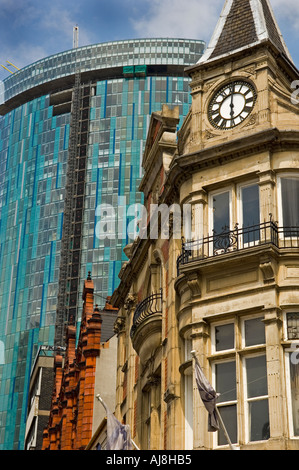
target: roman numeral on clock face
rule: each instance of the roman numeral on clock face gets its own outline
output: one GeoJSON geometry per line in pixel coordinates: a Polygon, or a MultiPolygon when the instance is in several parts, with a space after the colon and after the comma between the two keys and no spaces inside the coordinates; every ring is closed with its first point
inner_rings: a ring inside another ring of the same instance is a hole
{"type": "Polygon", "coordinates": [[[215,94],[210,103],[208,113],[209,119],[213,126],[219,129],[230,129],[242,123],[251,112],[254,106],[256,98],[256,93],[253,85],[249,83],[240,80],[240,81],[231,82],[230,84],[226,85],[215,94]]]}

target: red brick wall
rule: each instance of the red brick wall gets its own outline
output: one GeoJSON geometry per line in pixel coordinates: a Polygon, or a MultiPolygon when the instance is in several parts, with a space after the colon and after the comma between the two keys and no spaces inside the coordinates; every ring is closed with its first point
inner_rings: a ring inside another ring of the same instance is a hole
{"type": "Polygon", "coordinates": [[[85,281],[83,294],[84,304],[78,345],[76,350],[76,331],[75,326],[68,326],[66,334],[66,351],[63,367],[61,355],[55,357],[55,382],[52,397],[52,403],[48,425],[44,432],[43,450],[77,450],[84,449],[89,442],[92,436],[93,411],[95,390],[96,358],[100,355],[101,326],[102,322],[100,311],[94,307],[94,286],[90,276],[85,281]]]}

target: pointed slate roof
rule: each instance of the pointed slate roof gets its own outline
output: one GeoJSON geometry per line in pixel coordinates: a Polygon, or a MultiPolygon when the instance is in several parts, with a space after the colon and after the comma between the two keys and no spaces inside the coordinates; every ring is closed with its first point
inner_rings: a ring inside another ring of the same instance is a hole
{"type": "Polygon", "coordinates": [[[284,55],[290,60],[292,60],[276,21],[269,0],[226,0],[221,14],[215,30],[209,45],[206,51],[197,64],[204,63],[233,53],[248,48],[265,41],[269,41],[284,55]]]}

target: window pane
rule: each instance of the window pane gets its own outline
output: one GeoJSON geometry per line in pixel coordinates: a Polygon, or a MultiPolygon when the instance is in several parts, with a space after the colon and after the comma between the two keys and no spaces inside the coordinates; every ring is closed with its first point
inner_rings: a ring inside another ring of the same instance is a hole
{"type": "Polygon", "coordinates": [[[249,403],[249,412],[250,434],[250,441],[266,440],[270,438],[269,417],[268,404],[268,400],[266,399],[264,400],[256,401],[249,403]]]}
{"type": "Polygon", "coordinates": [[[265,342],[265,327],[263,322],[263,318],[255,318],[257,319],[252,319],[244,321],[245,327],[245,346],[250,346],[260,344],[264,344],[265,342]]]}
{"type": "Polygon", "coordinates": [[[297,313],[288,313],[287,316],[287,335],[288,339],[299,339],[299,313],[295,312],[297,313]]]}
{"type": "Polygon", "coordinates": [[[250,229],[244,231],[243,242],[246,244],[260,239],[260,232],[259,228],[260,220],[259,192],[259,185],[253,185],[246,187],[242,188],[241,192],[242,204],[242,214],[243,228],[250,227],[250,229]]]}
{"type": "Polygon", "coordinates": [[[293,424],[293,428],[294,436],[299,436],[299,364],[296,364],[298,356],[295,357],[296,361],[294,361],[294,356],[290,353],[290,372],[291,388],[292,406],[293,424]]]}
{"type": "Polygon", "coordinates": [[[260,218],[259,195],[259,186],[256,184],[242,188],[241,192],[242,202],[242,209],[243,227],[247,227],[260,224],[260,218]]]}
{"type": "MultiPolygon", "coordinates": [[[[231,405],[229,406],[224,406],[218,408],[228,434],[230,439],[233,444],[237,442],[237,405],[231,405]]],[[[218,445],[224,445],[228,444],[228,443],[222,428],[220,428],[218,432],[218,445]]]]}
{"type": "Polygon", "coordinates": [[[299,225],[299,179],[293,178],[282,178],[281,181],[282,204],[283,218],[283,227],[289,227],[293,226],[298,227],[299,225]]]}
{"type": "Polygon", "coordinates": [[[216,392],[220,394],[218,401],[219,403],[230,401],[236,399],[236,368],[235,361],[231,362],[220,363],[215,365],[216,381],[216,392]]]}
{"type": "Polygon", "coordinates": [[[260,356],[246,359],[247,384],[247,394],[248,398],[258,397],[261,396],[265,396],[268,394],[267,387],[267,377],[266,360],[266,356],[262,355],[264,356],[260,356]]]}
{"type": "Polygon", "coordinates": [[[228,230],[230,226],[229,213],[229,192],[224,192],[213,197],[213,228],[215,232],[219,234],[226,230],[228,230]]]}
{"type": "Polygon", "coordinates": [[[215,341],[216,351],[220,351],[234,348],[234,324],[226,324],[228,325],[223,325],[215,327],[215,341]]]}

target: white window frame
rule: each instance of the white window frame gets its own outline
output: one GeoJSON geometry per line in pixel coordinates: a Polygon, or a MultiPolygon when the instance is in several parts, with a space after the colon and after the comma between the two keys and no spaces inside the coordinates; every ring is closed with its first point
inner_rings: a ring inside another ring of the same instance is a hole
{"type": "Polygon", "coordinates": [[[266,342],[264,343],[258,343],[251,346],[246,346],[245,339],[245,321],[261,318],[264,318],[264,315],[260,313],[258,314],[252,315],[243,317],[241,320],[241,340],[242,350],[250,351],[248,350],[253,349],[254,349],[257,347],[262,346],[266,346],[266,342]]]}
{"type": "Polygon", "coordinates": [[[229,230],[233,230],[233,218],[232,201],[233,187],[231,186],[227,186],[229,187],[224,187],[224,188],[209,192],[208,199],[209,216],[208,220],[209,224],[209,236],[213,236],[214,225],[213,210],[213,197],[223,193],[229,192],[229,230]]]}
{"type": "MultiPolygon", "coordinates": [[[[294,439],[299,440],[299,434],[298,436],[294,434],[294,423],[293,419],[292,400],[291,386],[290,377],[290,355],[294,352],[295,348],[289,348],[285,349],[285,369],[286,383],[287,405],[288,420],[289,428],[289,434],[291,439],[294,439]]],[[[297,347],[299,347],[299,340],[291,342],[297,344],[297,347]]]]}
{"type": "MultiPolygon", "coordinates": [[[[245,442],[250,443],[265,442],[264,440],[258,441],[250,441],[250,430],[249,425],[250,427],[249,414],[249,403],[256,401],[267,400],[268,402],[268,408],[269,406],[269,394],[262,396],[254,397],[249,399],[247,395],[248,394],[247,387],[248,384],[247,379],[246,360],[256,357],[266,356],[266,350],[265,352],[254,354],[249,354],[244,357],[242,362],[243,376],[244,403],[244,412],[245,434],[245,442]]],[[[267,374],[267,365],[266,367],[266,376],[267,374]]]]}
{"type": "Polygon", "coordinates": [[[184,419],[185,421],[185,450],[193,450],[193,379],[192,368],[190,373],[186,373],[184,376],[185,400],[185,415],[184,419]]]}
{"type": "MultiPolygon", "coordinates": [[[[256,185],[258,186],[258,180],[251,180],[250,182],[242,183],[238,184],[236,193],[237,195],[237,214],[239,225],[239,229],[243,231],[243,220],[242,199],[242,189],[248,187],[256,185]]],[[[257,243],[255,242],[250,242],[245,244],[245,242],[243,245],[242,236],[240,240],[241,242],[241,246],[247,247],[249,246],[253,246],[257,243]]],[[[260,200],[260,190],[259,192],[259,223],[261,223],[261,219],[260,200]]]]}
{"type": "MultiPolygon", "coordinates": [[[[212,366],[212,384],[217,394],[218,392],[216,386],[216,375],[215,366],[219,364],[230,363],[234,362],[236,369],[236,399],[224,402],[221,402],[221,394],[219,397],[220,400],[217,406],[220,405],[218,410],[221,410],[221,407],[230,406],[236,406],[237,420],[237,443],[231,443],[234,444],[239,444],[239,434],[238,411],[238,399],[237,376],[237,362],[235,357],[229,357],[227,358],[213,361],[212,366]]],[[[215,432],[213,438],[213,448],[218,448],[220,449],[227,446],[229,444],[218,445],[218,432],[215,432]]]]}
{"type": "Polygon", "coordinates": [[[211,353],[216,356],[221,355],[225,353],[229,353],[235,351],[236,345],[236,324],[235,319],[230,319],[232,320],[228,320],[220,322],[214,323],[211,327],[211,353]],[[226,325],[229,324],[233,324],[234,328],[234,347],[229,349],[226,349],[218,351],[216,349],[216,329],[217,327],[226,325]]]}
{"type": "MultiPolygon", "coordinates": [[[[185,440],[185,450],[193,450],[193,369],[192,365],[191,366],[184,371],[184,388],[185,394],[184,398],[185,402],[184,403],[185,409],[184,418],[185,440]]],[[[190,334],[187,333],[184,339],[184,361],[186,362],[191,361],[192,364],[192,357],[191,353],[192,349],[192,338],[190,338],[190,334]]]]}
{"type": "Polygon", "coordinates": [[[298,340],[294,339],[290,339],[288,338],[287,325],[287,315],[293,313],[299,313],[299,304],[297,308],[296,307],[289,309],[285,309],[283,312],[283,333],[284,341],[296,342],[299,341],[299,338],[298,340]]]}

